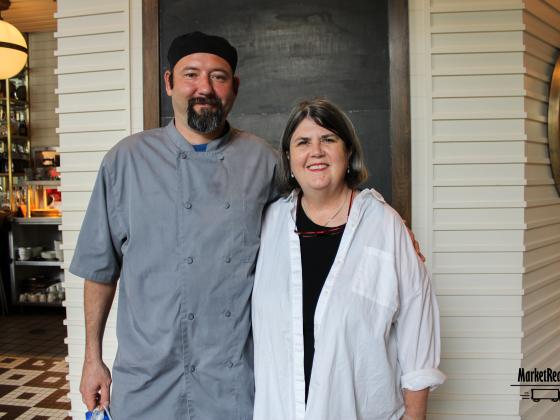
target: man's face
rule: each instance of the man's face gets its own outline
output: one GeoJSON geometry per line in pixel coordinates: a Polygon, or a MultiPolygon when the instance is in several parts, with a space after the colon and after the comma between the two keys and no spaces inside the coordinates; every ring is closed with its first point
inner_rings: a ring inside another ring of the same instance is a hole
{"type": "Polygon", "coordinates": [[[236,97],[238,80],[234,77],[229,63],[217,55],[206,53],[195,53],[184,57],[176,63],[173,69],[173,84],[170,79],[171,74],[168,70],[164,75],[167,95],[171,97],[174,114],[177,123],[202,133],[211,133],[221,128],[234,103],[236,97]]]}

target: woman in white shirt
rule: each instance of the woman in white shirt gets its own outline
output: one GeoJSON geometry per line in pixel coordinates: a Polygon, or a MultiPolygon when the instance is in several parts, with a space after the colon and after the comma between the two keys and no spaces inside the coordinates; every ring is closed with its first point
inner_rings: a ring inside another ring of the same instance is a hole
{"type": "Polygon", "coordinates": [[[357,186],[367,178],[361,147],[351,122],[335,105],[325,100],[303,101],[295,107],[288,121],[281,143],[283,189],[288,194],[271,205],[264,216],[252,303],[252,316],[255,351],[255,397],[254,420],[375,420],[424,419],[429,389],[443,383],[445,376],[438,370],[440,346],[438,308],[427,271],[418,256],[401,218],[374,189],[357,190],[357,186]]]}

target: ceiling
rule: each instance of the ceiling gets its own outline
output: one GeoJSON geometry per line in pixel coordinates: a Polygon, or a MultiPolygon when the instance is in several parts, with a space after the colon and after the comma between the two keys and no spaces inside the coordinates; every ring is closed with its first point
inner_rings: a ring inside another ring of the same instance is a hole
{"type": "Polygon", "coordinates": [[[56,21],[54,17],[57,5],[56,0],[11,0],[11,5],[8,10],[2,11],[1,15],[3,19],[15,26],[22,32],[52,32],[56,31],[56,21]]]}

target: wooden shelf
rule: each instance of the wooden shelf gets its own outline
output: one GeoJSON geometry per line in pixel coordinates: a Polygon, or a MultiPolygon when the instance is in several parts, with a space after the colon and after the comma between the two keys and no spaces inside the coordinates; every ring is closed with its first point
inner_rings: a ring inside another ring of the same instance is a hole
{"type": "Polygon", "coordinates": [[[44,303],[38,302],[19,302],[19,300],[16,304],[20,306],[32,306],[51,307],[62,307],[62,301],[47,303],[49,302],[44,303]]]}
{"type": "MultiPolygon", "coordinates": [[[[25,142],[29,140],[30,139],[26,136],[24,136],[12,134],[11,136],[11,140],[14,141],[21,142],[25,142]]],[[[0,136],[0,140],[5,141],[7,141],[7,136],[0,136]]]]}
{"type": "MultiPolygon", "coordinates": [[[[14,98],[10,98],[10,104],[13,106],[22,107],[26,107],[29,105],[27,101],[23,100],[16,99],[14,98]]],[[[6,98],[5,96],[1,96],[0,99],[1,102],[6,102],[6,98]]]]}
{"type": "Polygon", "coordinates": [[[60,186],[61,182],[60,180],[35,180],[33,181],[25,181],[25,185],[32,186],[42,186],[53,187],[60,186]]]}
{"type": "Polygon", "coordinates": [[[62,221],[61,217],[31,217],[29,218],[18,217],[11,219],[14,223],[30,225],[60,225],[62,221]]]}
{"type": "Polygon", "coordinates": [[[34,266],[38,267],[42,266],[45,267],[49,266],[56,267],[60,267],[62,263],[62,261],[58,260],[46,260],[42,261],[36,260],[28,260],[26,261],[16,260],[15,263],[16,266],[34,266]]]}
{"type": "MultiPolygon", "coordinates": [[[[18,173],[12,173],[12,176],[15,177],[21,177],[25,176],[25,173],[21,172],[16,172],[18,173]]],[[[0,173],[0,177],[7,177],[10,175],[7,173],[0,173]]]]}

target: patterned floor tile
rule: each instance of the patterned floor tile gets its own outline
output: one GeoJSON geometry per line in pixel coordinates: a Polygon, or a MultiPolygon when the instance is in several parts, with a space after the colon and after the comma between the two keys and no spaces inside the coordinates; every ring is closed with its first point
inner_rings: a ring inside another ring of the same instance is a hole
{"type": "Polygon", "coordinates": [[[62,388],[66,383],[66,374],[57,372],[42,372],[24,385],[28,386],[46,388],[62,389],[62,388]]]}
{"type": "Polygon", "coordinates": [[[26,384],[43,373],[41,371],[37,371],[20,369],[18,368],[9,370],[0,375],[0,384],[4,385],[8,385],[21,386],[26,384]]]}
{"type": "Polygon", "coordinates": [[[38,420],[38,418],[42,420],[62,420],[67,418],[68,414],[68,410],[51,409],[39,408],[33,407],[28,410],[17,419],[20,420],[33,420],[38,420]]]}
{"type": "Polygon", "coordinates": [[[40,402],[35,405],[35,407],[44,408],[48,408],[64,410],[68,411],[70,402],[67,396],[67,390],[57,390],[46,398],[40,402]]]}
{"type": "Polygon", "coordinates": [[[17,418],[28,410],[28,408],[27,407],[23,407],[4,405],[0,404],[0,419],[3,420],[12,420],[17,418]]]}
{"type": "Polygon", "coordinates": [[[42,401],[56,391],[49,389],[32,387],[20,386],[7,394],[0,398],[0,405],[10,405],[28,407],[32,407],[42,401]]]}
{"type": "Polygon", "coordinates": [[[50,372],[56,372],[68,374],[68,364],[65,360],[61,359],[63,360],[53,360],[53,363],[51,368],[45,369],[50,372]]]}
{"type": "Polygon", "coordinates": [[[11,369],[18,367],[18,366],[28,360],[26,358],[0,355],[0,368],[11,369]]]}
{"type": "Polygon", "coordinates": [[[68,398],[69,387],[66,378],[69,370],[64,358],[67,354],[67,347],[64,342],[66,335],[66,329],[63,324],[64,314],[41,314],[40,315],[26,314],[4,317],[0,319],[2,326],[0,334],[0,420],[70,420],[69,414],[70,406],[68,398]]]}
{"type": "Polygon", "coordinates": [[[11,392],[15,389],[17,388],[17,386],[0,384],[0,398],[7,394],[11,392]]]}
{"type": "Polygon", "coordinates": [[[34,358],[29,358],[18,366],[18,369],[34,370],[35,371],[43,372],[55,367],[56,367],[60,360],[52,359],[48,359],[40,358],[42,359],[34,358]]]}

